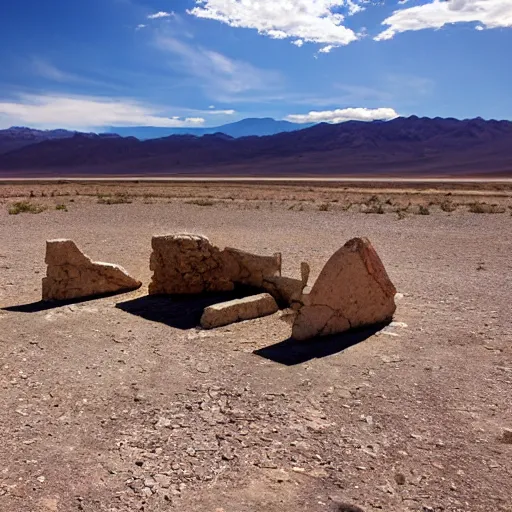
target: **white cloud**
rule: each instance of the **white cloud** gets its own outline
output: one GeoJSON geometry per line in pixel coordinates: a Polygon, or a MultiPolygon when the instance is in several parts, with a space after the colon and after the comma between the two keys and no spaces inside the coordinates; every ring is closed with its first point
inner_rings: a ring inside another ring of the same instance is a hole
{"type": "Polygon", "coordinates": [[[362,108],[348,108],[344,109],[338,109],[330,111],[312,111],[307,114],[297,114],[289,115],[285,118],[289,121],[297,123],[317,123],[321,122],[336,123],[352,120],[362,121],[387,120],[398,117],[397,112],[391,108],[378,108],[374,109],[362,108]]]}
{"type": "Polygon", "coordinates": [[[147,18],[148,19],[153,20],[151,19],[167,18],[172,16],[175,14],[172,12],[167,12],[161,11],[156,13],[148,15],[147,18]]]}
{"type": "Polygon", "coordinates": [[[292,41],[292,44],[296,45],[298,47],[302,47],[304,43],[305,42],[301,39],[296,39],[298,40],[292,41]]]}
{"type": "MultiPolygon", "coordinates": [[[[236,95],[247,91],[271,89],[281,84],[282,79],[280,73],[274,71],[261,69],[243,61],[231,59],[223,54],[198,46],[194,46],[174,38],[165,36],[157,36],[156,43],[159,48],[177,57],[184,74],[194,77],[196,85],[198,84],[205,89],[209,97],[215,99],[221,95],[228,93],[236,95]]],[[[176,63],[172,64],[176,69],[176,63]]]]}
{"type": "Polygon", "coordinates": [[[152,106],[146,106],[132,100],[121,100],[82,96],[34,95],[20,95],[16,101],[0,101],[0,126],[6,127],[14,125],[27,125],[35,127],[81,129],[95,128],[112,125],[123,126],[150,126],[171,127],[200,126],[206,121],[200,117],[192,117],[182,118],[175,116],[168,117],[161,113],[163,109],[152,106]]]}
{"type": "MultiPolygon", "coordinates": [[[[344,10],[346,15],[351,15],[364,9],[363,5],[367,0],[231,0],[196,0],[196,7],[186,12],[197,17],[216,20],[234,27],[255,29],[260,33],[274,39],[294,38],[298,41],[317,43],[335,46],[346,45],[358,39],[359,35],[344,25],[345,15],[339,11],[344,10]]],[[[302,45],[294,42],[298,46],[302,45]]]]}
{"type": "Polygon", "coordinates": [[[334,47],[333,45],[327,45],[319,50],[319,53],[330,53],[331,51],[334,47]]]}
{"type": "Polygon", "coordinates": [[[204,112],[207,114],[212,115],[232,115],[236,114],[236,111],[232,109],[220,110],[214,110],[210,109],[204,112]]]}
{"type": "Polygon", "coordinates": [[[135,30],[137,30],[137,31],[147,27],[147,25],[145,24],[141,24],[137,25],[135,30]]]}
{"type": "Polygon", "coordinates": [[[391,16],[384,20],[382,24],[390,26],[374,38],[377,41],[392,39],[397,33],[427,29],[438,29],[448,24],[468,22],[476,22],[485,28],[512,27],[512,0],[432,0],[431,2],[418,6],[397,10],[391,16]]]}

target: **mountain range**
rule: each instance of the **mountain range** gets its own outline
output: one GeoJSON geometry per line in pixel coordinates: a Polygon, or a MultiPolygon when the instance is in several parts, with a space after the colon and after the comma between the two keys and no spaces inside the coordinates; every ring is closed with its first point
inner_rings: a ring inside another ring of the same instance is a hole
{"type": "Polygon", "coordinates": [[[109,134],[103,135],[74,133],[64,138],[53,138],[12,150],[0,155],[0,176],[7,177],[50,176],[96,176],[100,175],[153,176],[207,175],[244,176],[336,176],[341,175],[362,176],[512,176],[512,122],[479,119],[460,120],[449,118],[420,118],[412,116],[384,122],[365,122],[351,121],[339,124],[322,123],[301,130],[260,137],[254,136],[234,138],[222,133],[209,134],[199,137],[192,135],[173,135],[162,138],[146,140],[109,134]]]}
{"type": "MultiPolygon", "coordinates": [[[[235,122],[215,127],[205,128],[192,127],[182,128],[170,128],[149,126],[117,127],[107,127],[104,133],[97,134],[103,138],[120,136],[125,137],[135,137],[140,140],[145,140],[165,137],[173,135],[190,135],[201,136],[209,134],[222,133],[231,137],[236,138],[247,136],[261,136],[272,135],[283,132],[296,131],[313,125],[313,123],[305,124],[299,124],[281,120],[275,120],[271,118],[248,118],[235,122]]],[[[95,136],[95,133],[84,133],[61,129],[51,130],[41,130],[24,127],[12,127],[0,131],[0,154],[46,140],[69,138],[79,133],[84,136],[95,136]]]]}
{"type": "Polygon", "coordinates": [[[207,128],[194,127],[182,128],[148,127],[144,126],[138,127],[108,127],[106,131],[109,133],[117,134],[121,136],[132,136],[142,140],[166,137],[172,135],[194,135],[199,136],[218,133],[222,133],[231,137],[236,138],[248,136],[266,136],[284,132],[295,131],[312,126],[315,123],[303,124],[298,124],[283,120],[277,120],[270,118],[247,118],[239,121],[215,127],[207,128]]]}

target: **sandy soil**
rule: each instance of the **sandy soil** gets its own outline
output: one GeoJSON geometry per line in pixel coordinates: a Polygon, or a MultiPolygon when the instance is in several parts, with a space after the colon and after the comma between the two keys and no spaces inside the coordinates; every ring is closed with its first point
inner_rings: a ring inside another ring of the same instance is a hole
{"type": "Polygon", "coordinates": [[[0,510],[8,512],[136,511],[278,512],[317,511],[373,511],[511,511],[512,447],[502,435],[512,427],[512,241],[511,188],[422,190],[394,187],[377,190],[338,187],[210,185],[86,185],[50,184],[0,186],[0,408],[0,510]],[[180,301],[146,297],[151,235],[184,231],[205,233],[214,242],[264,254],[282,251],[285,273],[298,277],[300,260],[310,261],[313,281],[329,256],[352,236],[369,236],[401,295],[394,324],[381,331],[373,330],[300,344],[289,341],[290,327],[276,315],[210,331],[197,330],[197,315],[211,298],[180,301]],[[141,291],[53,308],[40,302],[45,239],[71,237],[92,258],[121,264],[145,283],[141,291]],[[8,215],[8,207],[21,198],[48,207],[40,214],[8,215]],[[474,201],[499,205],[503,214],[478,214],[468,211],[474,201]],[[385,214],[361,214],[376,204],[382,205],[385,214]],[[132,201],[124,204],[97,204],[111,197],[132,201]],[[456,203],[452,213],[440,209],[445,200],[456,203]],[[429,209],[429,215],[418,215],[419,204],[429,209]],[[55,211],[56,204],[65,204],[68,211],[55,211]]]}

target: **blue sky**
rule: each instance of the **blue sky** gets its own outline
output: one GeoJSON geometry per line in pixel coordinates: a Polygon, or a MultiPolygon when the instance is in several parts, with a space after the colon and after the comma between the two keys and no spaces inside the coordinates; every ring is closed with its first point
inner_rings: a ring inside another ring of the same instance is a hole
{"type": "Polygon", "coordinates": [[[512,119],[512,67],[509,54],[512,48],[512,0],[87,0],[9,0],[0,3],[0,128],[16,125],[95,130],[108,126],[150,125],[157,126],[215,126],[247,117],[271,117],[299,122],[318,121],[338,122],[348,119],[385,119],[402,115],[512,119]]]}

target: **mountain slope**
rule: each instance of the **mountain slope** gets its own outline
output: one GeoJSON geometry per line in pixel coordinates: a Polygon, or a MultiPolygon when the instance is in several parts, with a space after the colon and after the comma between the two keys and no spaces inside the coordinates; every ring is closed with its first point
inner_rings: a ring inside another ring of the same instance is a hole
{"type": "Polygon", "coordinates": [[[207,128],[176,128],[154,127],[109,127],[108,132],[117,134],[123,136],[132,136],[142,140],[166,137],[172,135],[183,135],[187,134],[199,136],[208,134],[223,133],[232,137],[237,138],[247,136],[263,136],[272,135],[283,132],[296,131],[313,125],[312,123],[308,124],[300,124],[269,118],[248,118],[239,121],[215,127],[207,128]]]}
{"type": "MultiPolygon", "coordinates": [[[[77,132],[62,129],[50,130],[41,130],[23,127],[12,127],[8,129],[0,130],[0,154],[25,147],[30,145],[39,143],[47,140],[62,139],[73,137],[77,132]]],[[[101,137],[117,137],[113,134],[102,134],[101,137]]],[[[86,135],[93,135],[91,134],[83,134],[86,135]]]]}
{"type": "Polygon", "coordinates": [[[0,175],[20,176],[25,174],[76,175],[126,174],[131,175],[257,175],[376,175],[380,174],[411,175],[512,174],[512,123],[507,121],[466,120],[413,118],[399,118],[386,122],[369,123],[352,121],[336,125],[322,123],[303,130],[262,137],[247,137],[232,139],[223,135],[207,135],[200,137],[181,135],[144,141],[133,138],[120,138],[106,139],[99,136],[86,136],[78,134],[66,139],[46,141],[0,156],[0,175]]]}

